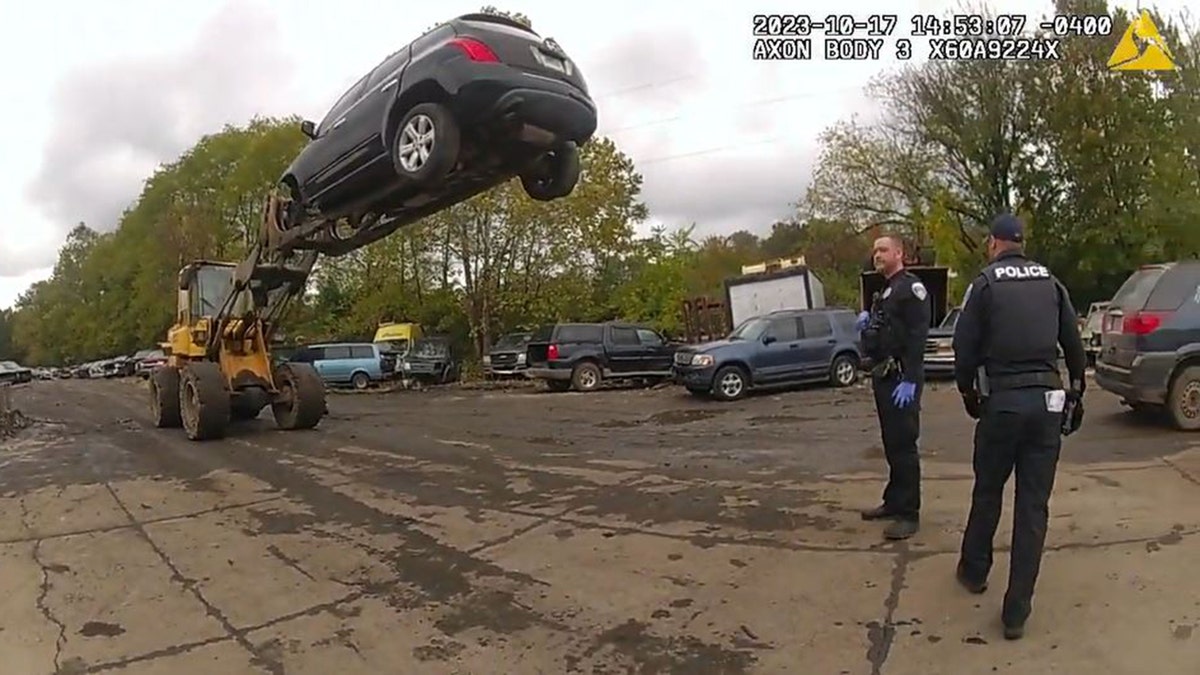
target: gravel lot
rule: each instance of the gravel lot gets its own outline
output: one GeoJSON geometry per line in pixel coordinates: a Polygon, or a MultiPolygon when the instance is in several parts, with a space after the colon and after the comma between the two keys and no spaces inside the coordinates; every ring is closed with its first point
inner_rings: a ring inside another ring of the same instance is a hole
{"type": "MultiPolygon", "coordinates": [[[[932,385],[926,394],[922,441],[926,504],[921,534],[899,545],[882,540],[879,525],[860,521],[856,510],[878,502],[885,467],[869,390],[811,388],[761,395],[733,404],[702,401],[672,387],[564,394],[451,387],[421,392],[330,395],[330,415],[315,432],[277,432],[268,411],[219,442],[189,443],[181,431],[150,428],[145,391],[137,381],[35,381],[12,392],[13,401],[35,424],[0,444],[3,515],[0,519],[0,652],[6,672],[323,673],[794,673],[1067,672],[1192,673],[1200,658],[1200,601],[1194,567],[1200,556],[1200,452],[1197,437],[1138,419],[1093,385],[1088,395],[1085,428],[1066,441],[1041,584],[1025,641],[1000,640],[998,612],[1008,563],[1001,553],[988,594],[972,597],[953,583],[953,564],[969,502],[972,427],[950,384],[932,385]]],[[[1008,541],[1007,511],[997,543],[1008,541]]]]}

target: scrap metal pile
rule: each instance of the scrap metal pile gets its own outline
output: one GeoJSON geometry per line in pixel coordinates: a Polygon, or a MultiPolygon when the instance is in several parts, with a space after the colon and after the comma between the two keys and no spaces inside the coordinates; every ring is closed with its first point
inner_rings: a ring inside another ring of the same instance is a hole
{"type": "Polygon", "coordinates": [[[30,425],[30,420],[17,409],[12,406],[10,393],[11,387],[6,384],[0,384],[0,438],[7,438],[30,425]]]}

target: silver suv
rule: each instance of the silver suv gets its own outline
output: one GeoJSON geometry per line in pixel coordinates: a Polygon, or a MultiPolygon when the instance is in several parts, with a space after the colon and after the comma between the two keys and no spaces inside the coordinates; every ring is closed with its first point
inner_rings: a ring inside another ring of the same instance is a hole
{"type": "Polygon", "coordinates": [[[1132,274],[1114,295],[1102,322],[1101,347],[1095,370],[1096,383],[1103,389],[1122,397],[1124,403],[1138,410],[1166,410],[1177,429],[1200,430],[1200,259],[1143,266],[1132,274]]]}

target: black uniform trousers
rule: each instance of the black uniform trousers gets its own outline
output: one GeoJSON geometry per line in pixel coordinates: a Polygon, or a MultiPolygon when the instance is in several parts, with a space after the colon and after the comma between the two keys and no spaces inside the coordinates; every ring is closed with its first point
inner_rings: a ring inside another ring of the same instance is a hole
{"type": "Polygon", "coordinates": [[[985,581],[993,563],[993,541],[1001,513],[1004,487],[1015,468],[1016,476],[1014,516],[1008,585],[1003,605],[1002,619],[1006,625],[1021,625],[1029,617],[1034,588],[1039,571],[1048,524],[1048,503],[1053,487],[1061,445],[1061,414],[1047,411],[1046,387],[1031,387],[996,392],[984,402],[975,431],[974,466],[974,484],[971,507],[961,549],[960,570],[972,583],[985,581]]]}
{"type": "Polygon", "coordinates": [[[889,477],[883,493],[883,506],[890,512],[904,519],[918,521],[921,503],[920,470],[918,443],[920,432],[920,405],[923,386],[918,386],[913,400],[904,408],[897,407],[892,398],[894,390],[901,380],[901,376],[896,372],[883,376],[872,376],[872,383],[884,450],[889,469],[889,477]]]}

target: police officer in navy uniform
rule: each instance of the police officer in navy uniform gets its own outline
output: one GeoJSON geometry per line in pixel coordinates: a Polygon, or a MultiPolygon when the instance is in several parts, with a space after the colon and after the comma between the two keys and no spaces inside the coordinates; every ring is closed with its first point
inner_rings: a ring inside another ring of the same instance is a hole
{"type": "Polygon", "coordinates": [[[974,453],[974,482],[972,501],[956,573],[960,583],[973,593],[984,593],[993,560],[993,539],[1001,513],[1003,488],[1015,468],[1016,492],[1008,585],[1001,615],[1006,639],[1022,637],[1039,569],[1048,523],[1048,502],[1054,482],[1062,435],[1072,433],[1081,425],[1086,358],[1068,291],[1044,266],[1027,258],[1023,253],[1024,227],[1018,218],[1005,213],[993,221],[987,243],[990,263],[968,287],[953,338],[956,383],[968,414],[977,420],[974,453]],[[1058,345],[1063,349],[1070,382],[1064,389],[1058,365],[1058,345]]]}
{"type": "Polygon", "coordinates": [[[858,318],[866,364],[870,369],[876,407],[889,474],[880,506],[861,512],[864,520],[888,519],[892,521],[883,533],[888,539],[906,539],[918,531],[921,500],[918,442],[920,431],[920,404],[924,381],[923,356],[931,320],[930,303],[927,290],[919,278],[904,268],[904,245],[897,236],[884,236],[875,241],[873,255],[874,268],[886,279],[886,286],[873,300],[870,312],[863,311],[858,318]]]}

